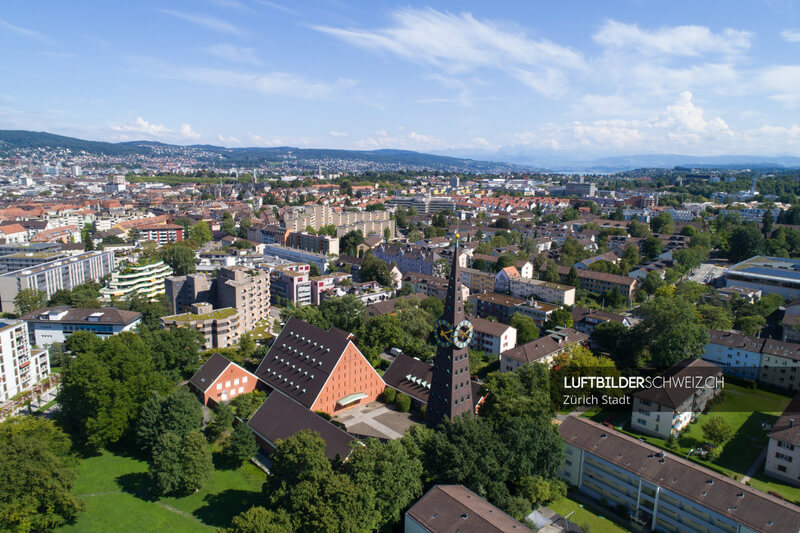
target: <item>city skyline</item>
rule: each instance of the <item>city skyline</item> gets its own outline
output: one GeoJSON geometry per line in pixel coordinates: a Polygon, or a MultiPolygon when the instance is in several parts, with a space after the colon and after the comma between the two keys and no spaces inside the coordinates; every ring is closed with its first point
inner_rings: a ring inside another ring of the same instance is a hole
{"type": "Polygon", "coordinates": [[[392,148],[500,159],[516,154],[535,154],[566,158],[649,153],[798,155],[800,90],[800,20],[792,2],[643,5],[637,2],[559,5],[482,5],[478,3],[384,4],[312,2],[302,10],[291,4],[254,0],[210,0],[199,3],[179,2],[106,6],[101,13],[88,4],[51,5],[43,18],[40,6],[10,5],[0,15],[0,44],[8,51],[0,64],[8,75],[0,94],[0,129],[29,129],[110,141],[141,140],[231,146],[291,146],[352,149],[392,148]]]}

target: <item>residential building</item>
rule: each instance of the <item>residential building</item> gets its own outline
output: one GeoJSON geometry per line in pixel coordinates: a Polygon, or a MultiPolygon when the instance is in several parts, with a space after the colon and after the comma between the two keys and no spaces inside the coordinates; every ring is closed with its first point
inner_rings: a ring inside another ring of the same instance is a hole
{"type": "Polygon", "coordinates": [[[495,282],[495,274],[471,268],[460,268],[461,280],[462,285],[466,286],[472,294],[486,292],[490,292],[494,290],[495,282]]]}
{"type": "Polygon", "coordinates": [[[166,328],[177,327],[184,327],[195,329],[204,336],[203,349],[224,348],[235,345],[239,342],[240,335],[247,331],[242,328],[240,317],[235,308],[214,309],[210,303],[199,302],[189,306],[189,312],[176,315],[167,316],[161,318],[162,327],[166,328]]]}
{"type": "Polygon", "coordinates": [[[596,196],[597,188],[595,183],[579,181],[580,182],[567,182],[565,185],[565,192],[567,196],[589,197],[596,196]]]}
{"type": "Polygon", "coordinates": [[[454,211],[456,206],[455,201],[449,197],[436,197],[428,195],[418,195],[414,196],[396,196],[386,202],[387,206],[396,208],[400,207],[407,209],[410,207],[414,207],[418,213],[425,214],[446,210],[454,211]]]}
{"type": "Polygon", "coordinates": [[[571,346],[588,343],[588,335],[579,332],[570,328],[558,328],[553,332],[500,354],[500,372],[507,372],[513,371],[526,364],[538,363],[550,365],[555,358],[571,346]]]}
{"type": "Polygon", "coordinates": [[[275,269],[270,273],[271,301],[277,305],[284,305],[288,303],[298,306],[308,305],[312,303],[312,283],[307,272],[300,272],[291,270],[275,269]]]}
{"type": "Polygon", "coordinates": [[[588,270],[591,265],[599,261],[606,261],[616,265],[620,262],[620,258],[613,251],[609,251],[609,252],[585,259],[574,264],[576,269],[588,270]]]}
{"type": "MultiPolygon", "coordinates": [[[[622,296],[629,301],[634,297],[638,288],[638,280],[634,278],[590,270],[576,269],[577,274],[579,281],[579,288],[598,294],[602,294],[615,289],[619,290],[622,296]]],[[[566,281],[569,274],[570,267],[557,267],[562,282],[566,281]]]]}
{"type": "Polygon", "coordinates": [[[790,342],[800,342],[800,300],[796,300],[787,305],[785,311],[782,321],[782,340],[790,342]]]}
{"type": "Polygon", "coordinates": [[[519,313],[533,319],[537,326],[542,327],[550,318],[552,314],[559,306],[535,300],[527,300],[493,292],[471,295],[468,299],[473,305],[473,310],[476,315],[482,318],[486,318],[491,316],[504,323],[508,323],[513,315],[519,313]]]}
{"type": "Polygon", "coordinates": [[[20,318],[27,323],[31,344],[42,347],[48,347],[54,343],[64,343],[71,334],[78,331],[87,331],[104,338],[126,331],[135,330],[141,322],[142,314],[138,312],[123,310],[111,307],[99,309],[60,307],[46,307],[32,312],[20,318]]]}
{"type": "Polygon", "coordinates": [[[37,383],[48,376],[50,372],[48,351],[31,349],[26,321],[4,319],[0,321],[0,402],[6,402],[18,394],[30,389],[37,383]]]}
{"type": "Polygon", "coordinates": [[[469,319],[473,326],[473,335],[470,345],[470,349],[482,351],[488,354],[498,355],[517,346],[517,331],[514,327],[498,322],[488,320],[474,316],[470,316],[469,319]]]}
{"type": "MultiPolygon", "coordinates": [[[[14,253],[0,256],[0,272],[10,272],[19,270],[30,269],[43,264],[67,257],[69,255],[59,249],[58,251],[27,251],[14,253]]],[[[49,245],[55,243],[35,243],[49,245]]]]}
{"type": "Polygon", "coordinates": [[[215,308],[235,308],[239,316],[243,330],[248,331],[254,329],[259,321],[269,318],[270,302],[271,298],[270,275],[263,270],[249,269],[239,266],[218,269],[217,274],[215,308]]]}
{"type": "Polygon", "coordinates": [[[427,249],[421,246],[415,245],[393,244],[382,244],[373,250],[374,256],[383,261],[389,265],[395,263],[403,274],[411,272],[415,272],[428,275],[441,275],[443,268],[438,262],[443,257],[438,253],[431,249],[427,249]]]}
{"type": "Polygon", "coordinates": [[[311,234],[303,232],[289,232],[286,246],[306,251],[313,252],[325,255],[339,255],[339,238],[326,235],[311,234]]]}
{"type": "Polygon", "coordinates": [[[705,410],[707,403],[722,392],[722,369],[719,365],[700,359],[685,359],[662,373],[663,385],[640,390],[632,393],[631,429],[666,439],[672,436],[676,436],[705,410]]]}
{"type": "Polygon", "coordinates": [[[318,306],[321,302],[321,294],[345,282],[352,283],[352,275],[342,272],[331,272],[331,273],[319,276],[310,277],[311,287],[311,303],[318,306]]]}
{"type": "Polygon", "coordinates": [[[170,243],[184,240],[184,227],[179,225],[171,224],[165,224],[161,225],[149,225],[138,228],[140,232],[139,240],[154,241],[160,246],[170,243]]]}
{"type": "MultiPolygon", "coordinates": [[[[448,284],[448,280],[445,278],[427,275],[414,272],[409,272],[403,276],[402,281],[404,287],[407,283],[411,288],[413,293],[422,293],[428,296],[432,296],[444,300],[447,290],[448,284]]],[[[462,294],[462,297],[465,301],[469,296],[469,289],[462,284],[459,288],[462,294]]]]}
{"type": "Polygon", "coordinates": [[[360,230],[365,237],[375,234],[382,236],[386,228],[390,228],[391,238],[395,236],[395,224],[388,211],[348,211],[328,206],[313,205],[288,208],[283,216],[284,225],[290,231],[305,231],[308,225],[317,230],[324,226],[332,225],[336,227],[337,237],[341,237],[351,231],[356,231],[360,230]]]}
{"type": "Polygon", "coordinates": [[[255,373],[267,386],[299,403],[308,409],[332,414],[354,406],[374,401],[384,390],[385,384],[379,375],[353,342],[353,335],[333,328],[327,331],[293,317],[288,320],[255,373]]]}
{"type": "Polygon", "coordinates": [[[741,378],[754,381],[758,379],[762,356],[761,352],[765,340],[727,331],[715,330],[709,330],[709,342],[706,344],[702,358],[718,364],[723,367],[723,372],[727,375],[731,375],[741,378]]]}
{"type": "Polygon", "coordinates": [[[190,379],[188,383],[190,388],[194,390],[204,405],[215,406],[223,402],[229,401],[239,395],[253,392],[258,384],[258,377],[218,353],[214,353],[190,379]]]}
{"type": "Polygon", "coordinates": [[[274,244],[285,245],[290,231],[284,227],[276,225],[260,225],[254,224],[248,228],[247,239],[253,242],[268,244],[274,244]]]}
{"type": "Polygon", "coordinates": [[[110,251],[92,251],[42,264],[32,268],[19,270],[0,275],[0,311],[5,312],[15,312],[14,299],[19,291],[25,289],[37,289],[43,291],[48,299],[58,290],[71,290],[75,287],[90,281],[97,281],[110,274],[114,264],[114,254],[110,251]]]}
{"type": "Polygon", "coordinates": [[[364,312],[365,320],[388,314],[394,314],[396,306],[399,304],[410,307],[417,307],[427,296],[421,293],[416,293],[405,296],[395,298],[371,304],[366,306],[364,312]]]}
{"type": "Polygon", "coordinates": [[[782,414],[771,427],[767,448],[764,472],[768,475],[794,486],[800,486],[800,395],[796,395],[782,414]]]}
{"type": "Polygon", "coordinates": [[[762,256],[755,256],[730,267],[724,273],[726,287],[739,287],[762,290],[762,294],[778,294],[788,300],[793,300],[800,297],[800,260],[796,259],[762,256]]]}
{"type": "Polygon", "coordinates": [[[11,224],[0,225],[0,244],[20,244],[28,242],[28,232],[20,223],[13,223],[11,224]]]}
{"type": "Polygon", "coordinates": [[[472,533],[514,533],[531,532],[529,528],[462,485],[436,485],[429,489],[405,514],[403,533],[451,533],[455,532],[472,533]]]}
{"type": "Polygon", "coordinates": [[[633,325],[629,318],[624,316],[596,309],[583,308],[576,306],[572,308],[573,328],[588,335],[592,334],[594,330],[598,325],[610,322],[617,322],[629,328],[633,325]]]}
{"type": "Polygon", "coordinates": [[[764,340],[761,352],[761,358],[758,376],[758,381],[768,386],[793,392],[800,390],[800,344],[789,342],[784,342],[769,338],[764,340]]]}
{"type": "Polygon", "coordinates": [[[534,297],[538,300],[549,303],[561,305],[571,306],[575,304],[576,288],[572,286],[563,284],[534,279],[527,279],[522,277],[517,279],[511,279],[509,285],[509,294],[514,297],[526,299],[534,297]]]}
{"type": "Polygon", "coordinates": [[[102,301],[109,302],[114,299],[123,300],[129,300],[139,295],[152,301],[165,293],[165,279],[173,274],[172,268],[161,260],[152,263],[136,264],[123,264],[118,271],[113,272],[107,286],[100,290],[102,301]]]}
{"type": "Polygon", "coordinates": [[[765,532],[800,532],[800,509],[789,503],[711,470],[585,418],[569,416],[557,427],[566,446],[564,463],[559,475],[582,495],[593,500],[603,507],[615,509],[617,513],[629,516],[641,530],[661,531],[765,532]]]}
{"type": "Polygon", "coordinates": [[[191,305],[198,302],[214,302],[216,297],[216,279],[210,277],[205,274],[191,274],[183,276],[168,276],[165,280],[165,291],[168,300],[172,306],[172,312],[176,314],[182,313],[191,305]]]}
{"type": "Polygon", "coordinates": [[[509,266],[499,270],[495,276],[494,291],[502,293],[509,291],[511,281],[521,279],[519,271],[513,266],[509,266]]]}

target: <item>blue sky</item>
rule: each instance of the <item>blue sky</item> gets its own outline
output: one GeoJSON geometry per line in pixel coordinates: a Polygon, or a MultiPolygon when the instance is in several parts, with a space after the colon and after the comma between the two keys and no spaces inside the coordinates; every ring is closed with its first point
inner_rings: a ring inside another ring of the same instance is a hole
{"type": "Polygon", "coordinates": [[[398,148],[432,152],[495,156],[517,153],[556,154],[573,157],[646,153],[800,155],[800,6],[790,0],[757,2],[721,1],[591,1],[439,2],[432,4],[339,1],[195,0],[151,2],[32,1],[5,3],[0,11],[0,128],[41,130],[92,139],[115,140],[151,139],[182,144],[207,143],[230,146],[294,146],[367,149],[398,148]]]}

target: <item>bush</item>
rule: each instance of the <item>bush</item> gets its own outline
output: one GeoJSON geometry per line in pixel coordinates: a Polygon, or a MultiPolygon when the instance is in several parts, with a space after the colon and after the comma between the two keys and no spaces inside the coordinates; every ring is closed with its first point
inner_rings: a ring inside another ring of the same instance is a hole
{"type": "Polygon", "coordinates": [[[670,435],[668,439],[665,441],[665,445],[668,449],[672,450],[676,450],[678,448],[678,444],[677,439],[675,435],[670,435]]]}
{"type": "Polygon", "coordinates": [[[717,446],[710,449],[707,454],[706,459],[710,462],[715,463],[719,458],[721,454],[723,446],[717,446]]]}
{"type": "Polygon", "coordinates": [[[411,404],[411,398],[403,393],[396,394],[395,402],[397,407],[400,412],[409,412],[411,404]]]}
{"type": "Polygon", "coordinates": [[[397,394],[395,389],[388,387],[386,387],[383,393],[383,399],[385,402],[390,404],[395,402],[397,394]]]}

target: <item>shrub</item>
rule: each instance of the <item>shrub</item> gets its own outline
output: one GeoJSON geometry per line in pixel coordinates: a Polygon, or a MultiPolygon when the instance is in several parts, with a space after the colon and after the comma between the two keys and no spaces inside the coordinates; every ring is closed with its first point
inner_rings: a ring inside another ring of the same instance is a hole
{"type": "Polygon", "coordinates": [[[385,402],[390,404],[395,402],[397,394],[395,389],[388,387],[386,387],[383,393],[383,399],[385,402]]]}
{"type": "Polygon", "coordinates": [[[400,412],[409,412],[411,404],[411,398],[403,393],[396,394],[395,402],[397,407],[400,412]]]}

